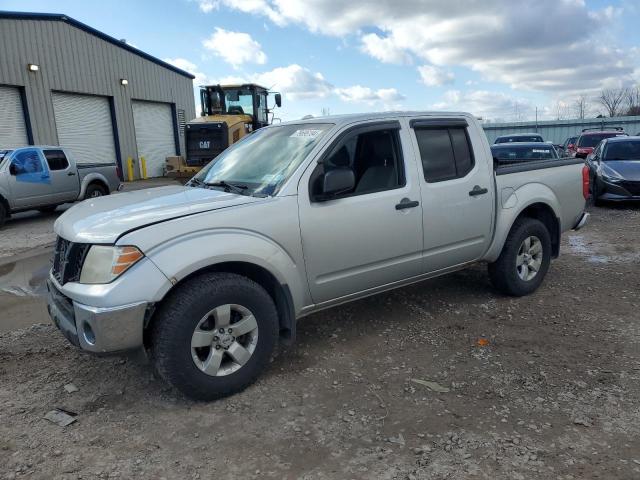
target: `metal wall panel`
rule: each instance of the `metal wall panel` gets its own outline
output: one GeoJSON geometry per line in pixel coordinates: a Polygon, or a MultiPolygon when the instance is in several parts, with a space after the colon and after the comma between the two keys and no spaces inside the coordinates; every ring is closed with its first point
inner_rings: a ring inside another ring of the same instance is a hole
{"type": "MultiPolygon", "coordinates": [[[[174,104],[176,109],[185,110],[188,121],[195,117],[195,106],[192,79],[109,42],[80,28],[63,21],[0,18],[0,84],[24,87],[35,144],[59,144],[54,115],[52,96],[52,91],[97,95],[112,98],[118,134],[117,148],[124,163],[129,156],[137,163],[138,157],[131,99],[136,99],[174,104]],[[27,63],[37,64],[40,68],[38,72],[28,72],[27,63]],[[119,83],[124,77],[129,83],[125,87],[119,83]]],[[[185,152],[184,135],[179,135],[180,150],[185,152]]],[[[136,164],[136,175],[139,170],[136,164]]]]}
{"type": "Polygon", "coordinates": [[[60,146],[67,148],[72,152],[77,163],[116,163],[116,154],[109,102],[106,97],[62,93],[54,92],[52,98],[59,142],[60,146]]]}
{"type": "Polygon", "coordinates": [[[28,145],[28,138],[21,96],[19,89],[14,87],[0,86],[0,149],[24,146],[28,145]]]}
{"type": "Polygon", "coordinates": [[[584,128],[590,128],[623,127],[627,133],[634,135],[640,132],[640,116],[628,116],[622,117],[582,119],[551,121],[527,122],[497,123],[484,123],[483,127],[490,143],[491,143],[499,136],[515,133],[536,132],[542,135],[545,140],[558,144],[562,144],[569,137],[579,135],[584,128]]]}
{"type": "Polygon", "coordinates": [[[144,157],[148,177],[158,177],[163,175],[166,156],[175,156],[174,123],[171,105],[154,102],[133,101],[132,105],[138,154],[139,158],[144,157]]]}

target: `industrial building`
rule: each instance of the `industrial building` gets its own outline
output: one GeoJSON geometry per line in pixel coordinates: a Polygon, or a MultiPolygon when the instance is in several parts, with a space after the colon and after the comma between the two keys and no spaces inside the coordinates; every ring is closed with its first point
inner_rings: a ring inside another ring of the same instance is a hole
{"type": "Polygon", "coordinates": [[[152,177],[162,175],[166,156],[181,155],[185,150],[184,123],[195,117],[195,108],[192,75],[65,15],[0,11],[0,149],[28,145],[59,145],[70,149],[79,163],[117,163],[125,179],[130,180],[144,176],[152,177]]]}
{"type": "Polygon", "coordinates": [[[629,135],[636,135],[640,130],[640,116],[627,116],[623,117],[597,118],[564,120],[515,122],[503,123],[484,123],[483,128],[487,136],[489,143],[493,143],[498,136],[519,133],[539,133],[546,141],[550,141],[556,144],[561,144],[568,138],[574,136],[579,135],[583,129],[590,128],[601,128],[622,127],[629,135]]]}

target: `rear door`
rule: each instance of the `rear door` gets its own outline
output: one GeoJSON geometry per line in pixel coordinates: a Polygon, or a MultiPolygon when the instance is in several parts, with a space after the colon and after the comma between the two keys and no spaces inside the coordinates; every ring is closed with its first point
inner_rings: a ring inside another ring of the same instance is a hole
{"type": "Polygon", "coordinates": [[[77,199],[79,192],[79,184],[78,175],[74,167],[72,167],[63,150],[59,149],[44,149],[43,153],[47,163],[52,187],[53,187],[55,201],[62,203],[77,199]]]}
{"type": "Polygon", "coordinates": [[[493,167],[486,139],[481,138],[479,132],[463,118],[438,119],[415,119],[410,122],[414,146],[420,171],[421,194],[424,238],[423,265],[424,272],[431,272],[480,259],[488,247],[492,236],[494,216],[494,198],[493,167]]]}
{"type": "Polygon", "coordinates": [[[422,235],[420,193],[416,177],[416,167],[412,157],[410,141],[406,130],[401,130],[399,121],[358,125],[343,132],[326,151],[323,160],[303,175],[299,188],[299,214],[305,262],[311,295],[315,303],[325,302],[402,280],[420,274],[421,264],[422,235]],[[328,169],[352,169],[357,183],[354,188],[330,199],[323,199],[318,189],[328,169]]]}

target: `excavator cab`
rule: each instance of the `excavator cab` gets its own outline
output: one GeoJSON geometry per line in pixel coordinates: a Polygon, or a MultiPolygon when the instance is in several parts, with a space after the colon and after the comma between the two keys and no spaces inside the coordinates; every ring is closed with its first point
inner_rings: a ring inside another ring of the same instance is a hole
{"type": "Polygon", "coordinates": [[[281,94],[274,92],[270,92],[264,87],[254,84],[220,86],[218,85],[202,86],[200,92],[200,117],[186,124],[186,166],[191,167],[201,167],[205,165],[228,147],[253,131],[268,125],[273,121],[273,108],[269,108],[268,103],[269,94],[274,93],[275,106],[281,107],[281,94]]]}

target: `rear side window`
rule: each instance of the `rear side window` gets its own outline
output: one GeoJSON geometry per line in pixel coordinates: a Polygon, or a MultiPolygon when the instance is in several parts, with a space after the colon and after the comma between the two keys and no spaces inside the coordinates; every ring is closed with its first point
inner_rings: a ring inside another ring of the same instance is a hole
{"type": "Polygon", "coordinates": [[[67,158],[62,150],[45,150],[44,154],[50,170],[52,171],[61,170],[65,170],[69,165],[67,158]]]}
{"type": "Polygon", "coordinates": [[[416,128],[415,133],[420,152],[425,181],[432,183],[465,177],[474,167],[474,159],[466,129],[461,127],[450,127],[448,128],[416,128]]]}

